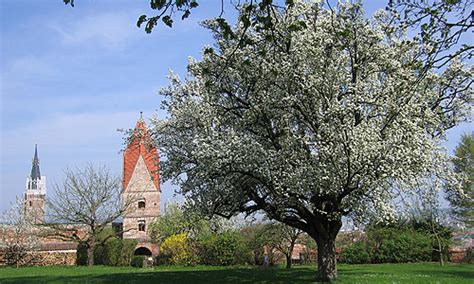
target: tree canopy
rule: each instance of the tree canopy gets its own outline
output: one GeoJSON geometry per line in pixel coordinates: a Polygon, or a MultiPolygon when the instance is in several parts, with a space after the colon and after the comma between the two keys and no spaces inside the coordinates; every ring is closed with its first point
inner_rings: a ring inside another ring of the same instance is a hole
{"type": "MultiPolygon", "coordinates": [[[[371,19],[365,18],[361,4],[341,4],[335,9],[327,9],[317,3],[297,2],[283,10],[273,9],[274,27],[268,30],[263,22],[248,26],[241,18],[229,37],[217,20],[205,24],[214,34],[216,41],[215,47],[204,47],[202,61],[193,60],[188,64],[189,76],[183,81],[171,73],[170,86],[160,92],[167,97],[162,107],[169,113],[167,119],[155,121],[155,136],[165,158],[162,169],[164,178],[180,185],[182,193],[204,211],[228,217],[238,213],[264,212],[269,217],[305,231],[317,241],[319,274],[322,280],[336,277],[334,241],[341,226],[342,215],[361,216],[371,213],[380,219],[387,219],[394,210],[391,201],[414,180],[446,165],[448,160],[442,153],[440,145],[444,132],[466,118],[472,101],[471,84],[472,68],[455,59],[441,72],[435,72],[433,65],[427,69],[422,60],[425,49],[424,43],[408,36],[403,26],[391,22],[387,12],[380,11],[371,19]]],[[[261,16],[257,10],[251,17],[261,16]]]]}
{"type": "Polygon", "coordinates": [[[473,189],[474,181],[474,132],[471,133],[462,135],[461,140],[455,150],[455,155],[453,159],[455,170],[464,177],[463,185],[463,191],[461,192],[447,188],[447,197],[453,209],[454,216],[469,226],[474,226],[474,214],[473,210],[474,206],[474,187],[473,189]]]}

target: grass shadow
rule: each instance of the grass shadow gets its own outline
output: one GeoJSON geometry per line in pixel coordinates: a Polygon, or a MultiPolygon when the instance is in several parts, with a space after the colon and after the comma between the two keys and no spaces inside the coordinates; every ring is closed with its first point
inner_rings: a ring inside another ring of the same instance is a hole
{"type": "Polygon", "coordinates": [[[316,271],[309,268],[301,268],[297,270],[287,271],[280,269],[276,269],[268,268],[264,269],[244,268],[229,268],[220,270],[194,270],[172,271],[154,270],[139,272],[124,272],[105,274],[100,275],[94,274],[86,274],[74,276],[60,276],[56,275],[38,276],[25,276],[23,277],[19,275],[9,279],[7,278],[0,280],[0,283],[104,283],[190,283],[194,284],[215,283],[312,283],[316,271]]]}

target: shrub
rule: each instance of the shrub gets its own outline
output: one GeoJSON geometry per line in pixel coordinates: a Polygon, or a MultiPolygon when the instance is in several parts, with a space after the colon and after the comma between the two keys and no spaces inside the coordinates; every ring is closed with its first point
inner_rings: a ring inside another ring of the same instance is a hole
{"type": "Polygon", "coordinates": [[[104,244],[99,244],[94,247],[94,264],[99,265],[105,265],[107,261],[107,253],[106,248],[104,244]]]}
{"type": "Polygon", "coordinates": [[[159,265],[167,265],[171,264],[170,261],[170,255],[164,254],[165,253],[160,253],[156,258],[156,264],[159,265]]]}
{"type": "MultiPolygon", "coordinates": [[[[111,266],[121,266],[122,263],[120,261],[121,258],[123,241],[117,238],[114,238],[107,241],[104,246],[105,247],[106,255],[105,259],[103,264],[111,266]]],[[[127,265],[131,262],[129,262],[125,265],[127,265]]]]}
{"type": "Polygon", "coordinates": [[[191,241],[185,233],[173,235],[165,239],[163,243],[161,244],[160,249],[163,259],[166,259],[166,264],[185,265],[192,265],[196,264],[197,260],[197,255],[193,251],[193,247],[191,241]]]}
{"type": "Polygon", "coordinates": [[[473,264],[474,262],[474,255],[473,248],[471,247],[466,250],[466,254],[464,258],[462,259],[462,263],[464,263],[473,264]]]}
{"type": "Polygon", "coordinates": [[[103,264],[111,266],[126,266],[130,265],[131,259],[133,255],[137,242],[136,240],[121,239],[117,238],[112,238],[107,241],[104,245],[104,260],[103,264]]]}
{"type": "Polygon", "coordinates": [[[339,261],[342,263],[355,264],[363,264],[370,263],[371,260],[368,252],[367,247],[365,242],[360,241],[355,243],[354,244],[343,249],[339,257],[339,261]]]}
{"type": "MultiPolygon", "coordinates": [[[[94,249],[94,263],[99,264],[113,266],[129,266],[136,246],[138,242],[135,240],[121,239],[117,237],[113,237],[108,239],[105,243],[96,245],[94,249]]],[[[76,255],[76,265],[87,265],[87,245],[83,242],[79,242],[78,245],[76,255]]]]}
{"type": "Polygon", "coordinates": [[[368,231],[368,244],[372,252],[372,262],[379,263],[398,263],[407,262],[430,261],[432,254],[432,241],[430,235],[425,233],[416,231],[411,228],[386,227],[382,228],[372,229],[368,231]]]}
{"type": "Polygon", "coordinates": [[[120,266],[126,266],[130,265],[135,249],[139,241],[135,240],[125,239],[120,239],[122,244],[120,257],[118,259],[117,265],[120,266]]]}
{"type": "Polygon", "coordinates": [[[248,248],[245,244],[242,236],[236,231],[227,231],[220,234],[213,234],[199,240],[199,254],[201,257],[202,264],[213,265],[224,265],[244,264],[248,262],[251,256],[250,250],[248,248]]]}
{"type": "Polygon", "coordinates": [[[81,242],[78,242],[76,253],[76,264],[79,265],[86,265],[87,263],[87,246],[85,242],[79,241],[81,242]]]}
{"type": "Polygon", "coordinates": [[[131,259],[131,263],[129,264],[133,267],[137,267],[142,268],[144,265],[145,256],[133,256],[131,259]]]}

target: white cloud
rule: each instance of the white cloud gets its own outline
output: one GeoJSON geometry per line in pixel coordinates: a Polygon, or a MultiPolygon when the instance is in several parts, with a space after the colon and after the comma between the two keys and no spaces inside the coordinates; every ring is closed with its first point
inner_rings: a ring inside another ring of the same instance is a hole
{"type": "Polygon", "coordinates": [[[131,15],[123,12],[115,13],[105,12],[107,13],[103,13],[85,16],[74,21],[64,23],[63,21],[59,22],[50,23],[50,28],[57,32],[60,36],[63,43],[67,45],[75,45],[87,43],[99,44],[102,47],[108,49],[119,49],[123,48],[125,44],[133,38],[140,35],[141,31],[135,26],[136,20],[131,15]]]}
{"type": "Polygon", "coordinates": [[[22,75],[37,76],[48,77],[53,76],[57,73],[51,65],[41,59],[37,57],[29,56],[24,56],[26,57],[21,57],[14,60],[10,63],[10,67],[8,72],[18,75],[22,75]]]}
{"type": "Polygon", "coordinates": [[[35,142],[40,143],[44,148],[57,149],[59,152],[63,150],[78,147],[88,147],[93,148],[108,147],[106,141],[110,142],[116,140],[120,141],[120,135],[117,131],[118,128],[134,127],[133,123],[138,117],[137,112],[105,112],[103,113],[76,113],[70,114],[64,113],[53,116],[37,121],[33,121],[29,124],[23,127],[10,129],[4,132],[2,136],[2,147],[5,151],[3,156],[3,162],[9,159],[15,159],[15,153],[24,149],[30,149],[35,142]]]}

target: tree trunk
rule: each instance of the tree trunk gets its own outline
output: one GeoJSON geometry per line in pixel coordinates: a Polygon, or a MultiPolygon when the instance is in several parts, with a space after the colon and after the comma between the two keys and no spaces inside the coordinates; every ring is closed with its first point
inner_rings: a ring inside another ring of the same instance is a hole
{"type": "Polygon", "coordinates": [[[95,240],[95,236],[91,236],[89,240],[88,239],[87,256],[87,262],[88,266],[93,266],[94,264],[94,254],[95,240]]]}
{"type": "Polygon", "coordinates": [[[289,255],[285,255],[286,257],[286,269],[290,269],[292,265],[292,258],[290,253],[289,255]]]}
{"type": "Polygon", "coordinates": [[[340,219],[334,220],[325,220],[322,218],[315,222],[314,230],[307,233],[316,241],[317,249],[318,271],[316,277],[316,281],[326,282],[334,280],[337,276],[336,253],[335,242],[336,244],[336,237],[342,225],[342,221],[340,219]]]}
{"type": "Polygon", "coordinates": [[[337,276],[336,252],[335,247],[335,236],[323,237],[320,236],[316,241],[317,243],[317,247],[318,271],[316,279],[319,281],[329,281],[334,280],[337,276]]]}
{"type": "Polygon", "coordinates": [[[436,235],[436,237],[438,245],[439,260],[440,266],[443,266],[444,265],[443,254],[443,248],[442,246],[438,235],[436,235]]]}

